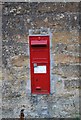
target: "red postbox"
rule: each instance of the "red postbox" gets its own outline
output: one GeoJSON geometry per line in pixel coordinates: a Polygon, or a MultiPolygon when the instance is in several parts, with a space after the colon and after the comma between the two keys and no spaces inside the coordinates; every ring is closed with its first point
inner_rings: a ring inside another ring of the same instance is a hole
{"type": "Polygon", "coordinates": [[[31,93],[34,94],[49,94],[50,92],[50,35],[46,34],[47,35],[37,35],[33,34],[35,35],[29,35],[29,39],[30,55],[30,66],[31,82],[31,93]]]}

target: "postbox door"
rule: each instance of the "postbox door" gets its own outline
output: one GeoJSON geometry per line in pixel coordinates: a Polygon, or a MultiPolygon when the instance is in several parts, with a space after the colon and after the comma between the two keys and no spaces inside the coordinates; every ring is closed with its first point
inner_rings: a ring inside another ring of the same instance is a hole
{"type": "Polygon", "coordinates": [[[29,37],[30,41],[29,39],[30,47],[30,64],[31,80],[31,93],[36,94],[49,94],[50,92],[50,42],[49,38],[50,40],[49,36],[31,36],[29,37]]]}
{"type": "Polygon", "coordinates": [[[44,63],[34,63],[33,66],[33,82],[32,93],[41,93],[41,94],[45,93],[49,93],[50,91],[50,85],[49,80],[50,78],[48,77],[50,77],[48,73],[49,69],[49,67],[47,63],[42,64],[44,63]]]}

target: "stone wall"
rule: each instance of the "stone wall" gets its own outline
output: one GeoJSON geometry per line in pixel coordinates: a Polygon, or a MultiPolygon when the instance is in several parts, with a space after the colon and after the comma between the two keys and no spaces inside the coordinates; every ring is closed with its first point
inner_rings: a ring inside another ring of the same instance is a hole
{"type": "Polygon", "coordinates": [[[80,116],[79,113],[79,90],[80,88],[79,83],[79,79],[80,75],[79,72],[80,68],[79,61],[81,58],[79,55],[79,48],[80,44],[79,37],[79,6],[78,8],[79,3],[58,3],[60,2],[54,3],[49,2],[43,3],[16,3],[18,2],[11,3],[7,2],[9,3],[3,3],[2,10],[2,38],[3,36],[2,45],[2,65],[3,69],[2,76],[2,117],[5,118],[19,118],[20,113],[21,109],[24,109],[25,118],[54,118],[52,117],[61,118],[68,118],[68,117],[72,118],[76,118],[80,116]],[[31,85],[30,76],[29,53],[28,37],[29,33],[28,34],[29,29],[34,28],[32,29],[41,28],[45,28],[50,28],[52,35],[51,59],[51,94],[49,95],[33,95],[29,92],[31,92],[30,83],[31,85]]]}

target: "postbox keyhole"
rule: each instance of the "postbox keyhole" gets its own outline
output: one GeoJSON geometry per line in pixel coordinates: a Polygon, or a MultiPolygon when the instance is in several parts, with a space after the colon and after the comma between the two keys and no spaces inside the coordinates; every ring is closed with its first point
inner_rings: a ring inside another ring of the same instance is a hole
{"type": "Polygon", "coordinates": [[[38,81],[38,79],[35,80],[38,81]]]}

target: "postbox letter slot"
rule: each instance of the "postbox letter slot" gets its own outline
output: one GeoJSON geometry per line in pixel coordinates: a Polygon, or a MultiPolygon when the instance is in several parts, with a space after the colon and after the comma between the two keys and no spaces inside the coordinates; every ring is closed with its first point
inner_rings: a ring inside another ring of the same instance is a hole
{"type": "Polygon", "coordinates": [[[35,40],[31,41],[31,45],[34,46],[42,46],[40,45],[45,46],[47,45],[47,40],[43,40],[35,41],[37,40],[33,41],[35,40]]]}

